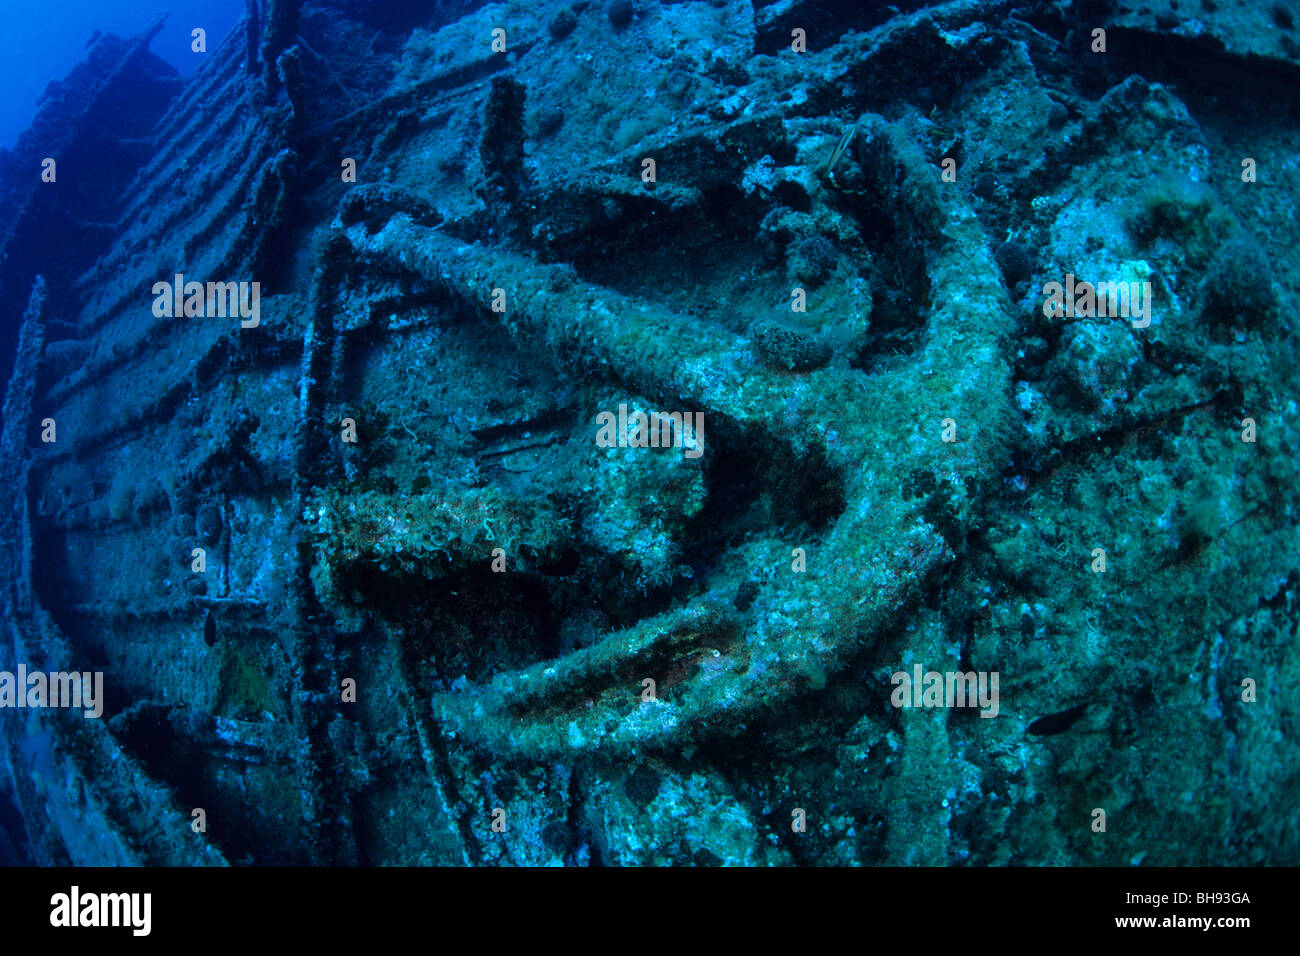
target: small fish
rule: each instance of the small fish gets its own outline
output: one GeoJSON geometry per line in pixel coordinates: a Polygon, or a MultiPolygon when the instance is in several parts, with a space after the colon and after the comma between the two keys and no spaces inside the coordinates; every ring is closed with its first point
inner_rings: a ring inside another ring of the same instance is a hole
{"type": "Polygon", "coordinates": [[[863,189],[846,186],[839,181],[836,176],[836,170],[841,160],[852,144],[858,131],[859,121],[853,124],[845,130],[830,157],[823,170],[823,175],[829,185],[838,191],[850,195],[863,195],[863,189]]]}
{"type": "Polygon", "coordinates": [[[1053,735],[1064,731],[1068,729],[1083,716],[1088,705],[1086,702],[1065,710],[1039,718],[1030,723],[1027,729],[1029,733],[1039,736],[1053,735]]]}
{"type": "Polygon", "coordinates": [[[857,123],[855,123],[844,132],[835,149],[831,155],[824,171],[826,175],[833,177],[833,173],[842,155],[851,143],[857,130],[857,123]]]}

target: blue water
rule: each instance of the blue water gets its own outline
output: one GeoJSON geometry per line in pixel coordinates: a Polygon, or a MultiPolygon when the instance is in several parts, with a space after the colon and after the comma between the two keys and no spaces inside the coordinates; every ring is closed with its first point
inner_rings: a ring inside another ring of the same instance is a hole
{"type": "Polygon", "coordinates": [[[169,12],[167,24],[150,45],[153,52],[186,76],[201,64],[204,55],[191,52],[191,31],[198,26],[207,31],[207,48],[210,53],[237,23],[245,8],[244,0],[158,0],[151,2],[112,0],[44,0],[34,3],[0,2],[4,25],[0,32],[0,89],[6,91],[0,101],[0,147],[11,148],[21,132],[29,126],[36,112],[36,102],[50,81],[63,78],[83,58],[87,42],[96,30],[128,37],[142,32],[159,12],[169,12]]]}

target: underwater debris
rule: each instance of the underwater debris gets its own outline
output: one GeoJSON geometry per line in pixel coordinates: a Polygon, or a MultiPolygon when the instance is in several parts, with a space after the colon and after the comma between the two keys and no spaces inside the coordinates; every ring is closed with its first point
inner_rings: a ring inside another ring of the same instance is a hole
{"type": "Polygon", "coordinates": [[[834,246],[822,236],[814,235],[794,244],[788,252],[789,267],[795,279],[813,287],[819,286],[829,278],[838,264],[838,257],[834,246]]]}
{"type": "Polygon", "coordinates": [[[636,9],[633,0],[609,0],[605,9],[606,16],[610,23],[617,29],[626,28],[632,21],[636,13],[636,9]]]}
{"type": "MultiPolygon", "coordinates": [[[[28,309],[5,410],[0,552],[10,611],[0,669],[23,656],[101,661],[116,717],[79,735],[0,712],[2,758],[41,862],[476,864],[1101,863],[1300,859],[1285,803],[1286,778],[1250,769],[1288,764],[1290,712],[1274,700],[1232,710],[1236,672],[1294,662],[1294,613],[1279,584],[1295,563],[1293,369],[1283,308],[1297,281],[1290,191],[1236,183],[1237,116],[1121,49],[1135,39],[1200,53],[1209,82],[1236,69],[1250,86],[1295,70],[1277,32],[1233,31],[1226,4],[1205,12],[1206,38],[1167,34],[1145,7],[1116,6],[1115,56],[1078,70],[1059,13],[1010,18],[988,2],[954,0],[913,12],[826,4],[502,4],[404,15],[348,4],[276,3],[210,57],[134,147],[145,160],[105,207],[104,253],[69,252],[60,282],[10,284],[28,309]],[[1023,722],[894,712],[875,674],[902,661],[949,658],[1033,700],[1097,700],[1139,681],[1143,695],[1105,727],[1122,748],[1067,734],[1089,704],[1033,719],[1027,733],[1056,739],[1024,761],[1023,722]],[[181,255],[187,274],[264,281],[261,326],[150,319],[140,297],[181,255]],[[1043,313],[1029,278],[1148,279],[1157,292],[1150,327],[1043,313]],[[710,438],[697,459],[663,448],[601,447],[593,420],[620,405],[701,415],[710,438]],[[1081,781],[1156,808],[1167,793],[1215,794],[1176,814],[1134,813],[1124,831],[1090,842],[1058,810],[1081,781]],[[47,740],[54,774],[86,781],[84,800],[41,792],[20,769],[34,739],[47,740]],[[202,804],[241,822],[240,833],[188,831],[185,809],[202,804]],[[821,39],[791,56],[789,28],[815,13],[821,39]],[[777,317],[793,280],[813,288],[806,313],[777,317]],[[510,830],[493,830],[484,808],[506,810],[510,830]],[[482,42],[505,20],[506,54],[482,42]],[[792,794],[813,825],[793,829],[792,794]]],[[[1264,171],[1293,151],[1272,103],[1248,137],[1264,171]]],[[[12,263],[29,228],[4,234],[12,263]]]]}
{"type": "Polygon", "coordinates": [[[394,213],[403,212],[419,225],[434,226],[442,223],[442,217],[434,205],[419,194],[393,184],[376,183],[372,184],[358,184],[345,195],[339,211],[339,222],[346,227],[363,221],[372,231],[378,230],[394,213]]]}
{"type": "Polygon", "coordinates": [[[483,166],[487,194],[500,217],[504,219],[505,212],[519,195],[524,186],[524,121],[525,89],[522,83],[510,77],[497,76],[492,79],[484,116],[484,129],[479,151],[483,166]]]}
{"type": "Polygon", "coordinates": [[[999,246],[995,252],[995,256],[1005,281],[1008,288],[1014,290],[1023,282],[1030,278],[1032,267],[1028,249],[1021,243],[1009,241],[999,246]]]}
{"type": "Polygon", "coordinates": [[[578,18],[572,7],[565,7],[552,17],[547,26],[548,32],[557,42],[566,38],[578,27],[578,18]]]}
{"type": "Polygon", "coordinates": [[[328,491],[319,493],[308,503],[310,533],[316,538],[319,565],[336,583],[364,564],[387,574],[406,574],[429,578],[441,577],[472,562],[489,563],[497,546],[515,561],[535,562],[556,556],[565,539],[564,526],[549,503],[511,497],[493,488],[479,489],[445,489],[414,495],[389,495],[379,492],[328,491]]]}
{"type": "Polygon", "coordinates": [[[787,325],[765,320],[758,324],[752,331],[754,342],[763,360],[771,367],[788,371],[807,371],[823,367],[830,362],[832,354],[830,346],[812,335],[787,325]]]}
{"type": "Polygon", "coordinates": [[[1257,242],[1242,238],[1235,238],[1223,243],[1216,251],[1204,277],[1202,291],[1205,303],[1205,313],[1210,323],[1223,326],[1237,325],[1258,330],[1265,330],[1275,318],[1280,302],[1270,276],[1269,265],[1257,242]]]}

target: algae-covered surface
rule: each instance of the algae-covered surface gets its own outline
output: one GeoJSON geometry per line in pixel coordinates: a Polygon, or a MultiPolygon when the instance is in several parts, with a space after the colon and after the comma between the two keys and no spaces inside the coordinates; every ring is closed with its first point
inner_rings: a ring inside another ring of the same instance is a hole
{"type": "Polygon", "coordinates": [[[1296,302],[1300,281],[1300,38],[1292,4],[963,0],[925,5],[732,0],[403,4],[371,0],[266,0],[182,82],[137,39],[102,36],[0,165],[0,271],[11,378],[3,412],[0,536],[6,630],[0,668],[103,673],[103,713],[0,706],[0,787],[12,854],[36,863],[594,865],[1300,865],[1300,586],[1296,302]]]}

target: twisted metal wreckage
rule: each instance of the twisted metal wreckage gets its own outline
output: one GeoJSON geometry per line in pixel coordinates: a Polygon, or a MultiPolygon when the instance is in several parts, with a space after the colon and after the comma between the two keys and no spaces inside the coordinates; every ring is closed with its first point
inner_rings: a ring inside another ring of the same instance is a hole
{"type": "MultiPolygon", "coordinates": [[[[164,106],[98,255],[36,269],[3,416],[6,641],[0,670],[21,662],[106,672],[107,719],[36,710],[0,712],[5,769],[32,858],[43,863],[1132,862],[1298,859],[1296,831],[1270,812],[1293,785],[1252,768],[1293,765],[1294,702],[1237,703],[1239,677],[1279,682],[1300,663],[1286,639],[1294,619],[1294,423],[1283,416],[1294,373],[1264,344],[1288,334],[1271,309],[1215,318],[1220,246],[1247,232],[1272,248],[1280,295],[1296,290],[1284,229],[1295,199],[1274,188],[1264,211],[1226,176],[1244,137],[1264,168],[1296,145],[1267,103],[1247,137],[1199,87],[1170,91],[1179,54],[1206,50],[1216,77],[1268,74],[1294,92],[1300,60],[1270,31],[1169,32],[1147,9],[1110,8],[1110,60],[1078,63],[1090,40],[1069,5],[958,0],[915,12],[844,14],[819,34],[817,4],[642,4],[636,24],[614,31],[600,9],[491,5],[432,31],[385,32],[348,4],[268,2],[164,106]],[[1089,264],[1139,271],[1164,289],[1152,328],[1036,321],[1033,279],[1089,264]],[[565,69],[609,83],[612,101],[645,85],[626,65],[655,58],[698,112],[613,128],[621,149],[594,140],[565,69]],[[997,720],[890,709],[888,674],[913,662],[1001,673],[1004,700],[997,720]],[[701,463],[672,452],[596,448],[594,418],[623,404],[704,414],[711,439],[701,463]],[[260,323],[153,317],[149,289],[174,276],[262,282],[260,323]],[[1107,227],[1156,180],[1199,183],[1168,199],[1152,235],[1107,227]],[[1041,742],[1024,736],[1031,720],[1069,709],[1074,728],[1041,742]],[[1125,822],[1103,841],[1087,828],[1096,805],[1125,822]],[[807,20],[810,53],[791,52],[782,37],[807,20]],[[717,27],[705,38],[672,28],[686,14],[717,27]],[[1235,440],[1236,421],[1263,421],[1256,446],[1235,440]],[[806,291],[807,313],[789,312],[791,284],[806,291]],[[509,52],[492,52],[492,29],[506,23],[509,52]],[[1088,569],[1098,545],[1111,557],[1107,575],[1088,569]],[[1186,517],[1216,495],[1227,513],[1186,517]]],[[[91,105],[129,95],[157,26],[131,43],[101,38],[91,105]]],[[[5,248],[47,219],[14,212],[5,248]]]]}

